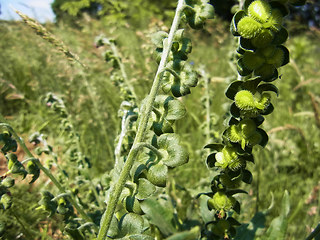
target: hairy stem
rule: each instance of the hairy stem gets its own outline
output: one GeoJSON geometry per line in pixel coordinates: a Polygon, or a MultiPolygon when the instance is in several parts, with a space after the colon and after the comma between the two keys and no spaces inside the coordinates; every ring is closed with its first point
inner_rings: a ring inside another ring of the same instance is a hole
{"type": "Polygon", "coordinates": [[[124,186],[133,164],[139,148],[137,148],[138,144],[142,142],[146,133],[147,125],[153,106],[158,90],[160,86],[166,64],[167,64],[169,54],[172,46],[174,35],[178,28],[181,19],[181,15],[184,8],[184,0],[179,0],[176,10],[175,16],[169,33],[168,40],[168,45],[164,49],[158,69],[155,76],[153,84],[146,102],[144,107],[144,111],[142,111],[140,117],[140,121],[135,139],[132,147],[128,155],[128,157],[120,174],[119,180],[115,185],[111,194],[106,211],[105,212],[101,221],[100,230],[97,239],[101,240],[105,239],[111,223],[112,218],[114,214],[119,198],[124,186]]]}

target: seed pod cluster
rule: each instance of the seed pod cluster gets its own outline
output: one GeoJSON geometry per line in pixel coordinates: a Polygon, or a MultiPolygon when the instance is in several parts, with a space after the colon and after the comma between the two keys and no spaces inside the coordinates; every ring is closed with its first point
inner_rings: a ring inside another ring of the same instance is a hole
{"type": "Polygon", "coordinates": [[[210,144],[205,146],[213,151],[207,158],[207,167],[221,171],[212,181],[211,186],[212,192],[205,194],[210,197],[207,202],[208,208],[216,213],[214,223],[208,230],[208,235],[227,238],[235,234],[234,226],[238,225],[235,219],[231,218],[230,211],[240,212],[240,204],[233,195],[237,193],[245,193],[239,188],[241,181],[250,184],[252,180],[252,174],[245,168],[248,162],[254,162],[252,151],[253,147],[257,145],[264,147],[268,141],[268,134],[260,127],[264,120],[263,116],[271,113],[274,108],[271,102],[272,93],[278,95],[278,88],[272,82],[279,78],[278,68],[285,65],[289,62],[289,52],[286,47],[282,45],[288,38],[288,32],[282,25],[283,18],[289,13],[287,4],[299,4],[303,2],[288,1],[246,0],[244,4],[244,10],[240,10],[235,14],[231,23],[231,31],[234,36],[239,37],[239,46],[237,50],[237,66],[240,79],[231,83],[226,92],[226,96],[233,101],[230,108],[231,117],[228,123],[228,127],[222,135],[223,143],[210,144]],[[223,227],[217,228],[218,224],[223,227]]]}

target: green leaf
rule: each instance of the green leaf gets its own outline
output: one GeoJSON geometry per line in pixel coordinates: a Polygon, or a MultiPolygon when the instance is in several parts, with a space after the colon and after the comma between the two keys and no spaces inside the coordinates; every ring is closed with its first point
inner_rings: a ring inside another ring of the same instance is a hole
{"type": "Polygon", "coordinates": [[[231,23],[230,29],[231,33],[235,36],[240,36],[240,35],[237,31],[237,27],[236,27],[241,18],[242,18],[246,15],[245,11],[241,10],[239,11],[234,15],[232,20],[231,23]]]}
{"type": "Polygon", "coordinates": [[[286,237],[286,233],[288,225],[288,215],[290,210],[290,206],[289,195],[287,190],[285,190],[281,206],[281,211],[280,216],[272,220],[272,221],[268,230],[267,231],[268,240],[278,240],[285,239],[286,237]]]}
{"type": "Polygon", "coordinates": [[[153,184],[160,187],[165,187],[166,185],[167,176],[168,172],[168,167],[162,164],[162,163],[158,163],[154,165],[152,164],[149,168],[147,174],[147,179],[153,184]]]}
{"type": "Polygon", "coordinates": [[[151,198],[145,200],[141,203],[141,207],[143,211],[150,220],[150,222],[158,227],[163,235],[165,236],[169,236],[176,232],[176,230],[173,224],[174,215],[172,210],[169,208],[161,205],[156,199],[151,198]]]}
{"type": "Polygon", "coordinates": [[[261,137],[261,142],[259,144],[260,146],[265,147],[267,145],[268,141],[268,139],[269,139],[267,134],[263,129],[259,128],[257,128],[257,132],[261,135],[262,139],[261,137]]]}
{"type": "Polygon", "coordinates": [[[289,35],[287,30],[283,27],[282,27],[279,32],[275,33],[274,40],[273,38],[272,44],[276,45],[280,45],[286,42],[288,38],[289,35]]]}
{"type": "Polygon", "coordinates": [[[142,234],[134,234],[132,235],[126,236],[122,238],[115,238],[118,240],[153,240],[155,239],[151,236],[142,234]]]}
{"type": "Polygon", "coordinates": [[[140,178],[138,181],[138,187],[137,192],[138,192],[136,196],[135,197],[139,200],[143,200],[149,197],[155,193],[156,191],[156,187],[146,179],[144,178],[140,178]]]}
{"type": "Polygon", "coordinates": [[[192,240],[199,239],[201,233],[200,229],[201,230],[199,226],[195,226],[195,227],[188,231],[184,231],[177,233],[173,235],[168,238],[165,239],[167,240],[192,240]]]}
{"type": "Polygon", "coordinates": [[[278,97],[279,92],[278,88],[275,85],[268,83],[264,84],[262,84],[258,86],[257,91],[261,93],[264,91],[271,91],[277,94],[278,97]]]}
{"type": "Polygon", "coordinates": [[[159,149],[164,150],[167,152],[167,156],[163,156],[165,157],[160,160],[167,166],[170,167],[176,167],[184,164],[188,162],[189,158],[189,155],[186,149],[180,145],[180,141],[178,136],[176,134],[170,133],[166,133],[168,134],[162,134],[158,139],[158,143],[159,149]]]}
{"type": "Polygon", "coordinates": [[[34,160],[27,162],[27,168],[28,174],[33,174],[32,179],[29,184],[33,183],[34,182],[39,178],[40,174],[40,169],[36,164],[35,162],[34,164],[34,160]]]}
{"type": "Polygon", "coordinates": [[[16,155],[12,153],[8,153],[10,154],[6,154],[7,161],[8,165],[8,169],[14,174],[20,175],[24,178],[23,179],[26,177],[27,173],[27,172],[22,164],[18,160],[16,155]]]}
{"type": "Polygon", "coordinates": [[[208,200],[211,199],[209,196],[202,194],[199,198],[199,202],[200,208],[199,206],[200,214],[200,215],[204,222],[209,222],[213,220],[214,218],[214,212],[210,211],[207,204],[208,200]]]}
{"type": "Polygon", "coordinates": [[[233,117],[238,118],[240,117],[240,111],[238,107],[236,106],[235,102],[233,102],[230,108],[230,113],[231,113],[233,117]]]}
{"type": "Polygon", "coordinates": [[[243,83],[243,81],[235,81],[231,83],[228,87],[225,93],[225,94],[229,99],[234,100],[234,97],[239,90],[243,83]]]}
{"type": "Polygon", "coordinates": [[[167,33],[163,31],[158,31],[160,32],[157,32],[153,34],[152,33],[151,39],[152,43],[158,48],[163,48],[163,40],[168,37],[168,33],[167,33]]]}
{"type": "Polygon", "coordinates": [[[171,100],[166,100],[164,104],[164,107],[167,113],[166,118],[168,120],[176,120],[180,119],[184,117],[186,113],[186,110],[183,103],[179,100],[173,99],[169,99],[171,100]]]}
{"type": "Polygon", "coordinates": [[[119,222],[119,227],[121,236],[136,234],[140,234],[143,232],[144,228],[144,221],[142,217],[141,216],[134,213],[128,213],[121,217],[121,218],[119,222]]]}
{"type": "Polygon", "coordinates": [[[266,213],[261,212],[257,212],[248,224],[243,224],[239,227],[237,229],[237,233],[235,238],[233,239],[238,240],[254,240],[255,238],[256,233],[260,230],[264,229],[266,220],[266,213]]]}
{"type": "Polygon", "coordinates": [[[218,144],[212,143],[214,144],[209,144],[204,147],[204,148],[208,148],[214,150],[218,152],[222,150],[224,146],[223,144],[218,144]]]}

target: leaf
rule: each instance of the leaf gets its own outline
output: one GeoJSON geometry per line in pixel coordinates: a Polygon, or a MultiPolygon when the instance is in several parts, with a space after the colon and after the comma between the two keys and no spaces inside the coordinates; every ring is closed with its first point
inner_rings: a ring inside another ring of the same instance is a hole
{"type": "Polygon", "coordinates": [[[140,178],[138,181],[138,190],[137,188],[138,194],[137,192],[136,198],[139,200],[143,200],[149,197],[155,193],[156,191],[156,187],[150,182],[146,179],[144,178],[140,178]]]}
{"type": "Polygon", "coordinates": [[[148,235],[140,234],[136,234],[132,235],[126,236],[122,238],[115,238],[118,240],[154,240],[154,238],[148,235]]]}
{"type": "Polygon", "coordinates": [[[160,187],[165,187],[166,185],[167,176],[168,172],[168,167],[162,164],[162,163],[158,163],[154,165],[152,165],[150,166],[147,173],[147,179],[153,184],[160,187]]]}
{"type": "Polygon", "coordinates": [[[255,238],[256,233],[260,230],[264,229],[265,227],[266,217],[266,213],[261,212],[257,212],[248,224],[243,224],[239,227],[237,229],[237,233],[234,239],[237,240],[254,240],[255,238]]]}
{"type": "Polygon", "coordinates": [[[236,94],[240,89],[240,88],[243,83],[243,81],[235,81],[231,83],[228,87],[225,93],[225,94],[229,99],[234,100],[234,97],[236,94]]]}
{"type": "Polygon", "coordinates": [[[165,157],[160,160],[167,166],[170,167],[176,167],[184,164],[188,162],[189,158],[189,155],[186,149],[180,145],[180,141],[177,135],[172,133],[168,133],[166,134],[162,134],[158,139],[158,145],[161,150],[163,149],[167,152],[167,156],[163,156],[165,157]]]}
{"type": "Polygon", "coordinates": [[[214,218],[214,213],[208,209],[208,207],[207,203],[210,198],[209,196],[202,194],[199,198],[199,202],[200,208],[199,206],[200,211],[200,215],[204,222],[209,222],[213,220],[214,218]]]}
{"type": "Polygon", "coordinates": [[[173,221],[174,217],[173,212],[170,208],[162,206],[156,199],[152,198],[144,200],[141,204],[141,207],[143,211],[150,220],[150,222],[158,227],[163,235],[165,236],[169,236],[176,232],[176,230],[173,224],[173,221]]]}
{"type": "Polygon", "coordinates": [[[164,102],[164,107],[167,113],[166,118],[168,120],[176,120],[180,119],[184,117],[186,113],[186,110],[184,105],[181,101],[174,99],[169,99],[164,102]]]}
{"type": "Polygon", "coordinates": [[[163,40],[168,37],[168,33],[167,33],[163,31],[159,31],[157,32],[153,34],[152,33],[151,39],[152,43],[158,48],[163,48],[163,40]]]}
{"type": "Polygon", "coordinates": [[[288,215],[290,210],[290,206],[289,195],[287,190],[285,190],[281,206],[281,212],[280,216],[272,220],[272,221],[268,230],[267,231],[268,240],[280,240],[285,239],[287,229],[288,225],[288,215]]]}
{"type": "Polygon", "coordinates": [[[195,226],[195,227],[188,231],[184,231],[177,233],[173,235],[168,238],[165,239],[167,240],[193,240],[198,239],[201,233],[200,228],[199,226],[195,226]]]}
{"type": "Polygon", "coordinates": [[[245,12],[246,11],[241,10],[237,12],[233,17],[230,28],[231,32],[234,36],[240,36],[240,35],[237,31],[237,27],[236,27],[241,18],[242,18],[246,15],[245,12]]]}
{"type": "Polygon", "coordinates": [[[261,93],[264,91],[271,91],[277,94],[278,97],[279,92],[278,88],[274,85],[270,83],[265,83],[267,84],[262,84],[258,86],[257,91],[261,93]]]}
{"type": "Polygon", "coordinates": [[[119,227],[121,236],[127,235],[138,234],[142,233],[144,229],[144,221],[142,217],[141,216],[134,213],[127,213],[120,219],[119,223],[119,227]]]}

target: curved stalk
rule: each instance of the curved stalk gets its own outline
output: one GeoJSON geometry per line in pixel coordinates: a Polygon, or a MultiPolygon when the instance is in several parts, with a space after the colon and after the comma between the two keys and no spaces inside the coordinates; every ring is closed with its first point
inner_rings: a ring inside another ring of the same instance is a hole
{"type": "Polygon", "coordinates": [[[103,216],[101,221],[100,228],[97,240],[103,240],[106,236],[110,226],[111,222],[113,216],[121,193],[134,162],[136,156],[138,152],[139,147],[137,148],[138,144],[142,142],[144,138],[146,131],[147,125],[153,106],[155,99],[159,89],[164,72],[165,67],[167,63],[169,54],[172,46],[174,35],[178,28],[181,19],[181,15],[184,8],[184,0],[179,0],[176,10],[174,19],[169,33],[168,40],[168,45],[164,49],[158,69],[155,76],[153,84],[151,88],[150,93],[145,104],[144,109],[141,114],[140,118],[141,117],[136,136],[132,147],[128,155],[128,157],[120,174],[118,182],[115,185],[107,206],[107,208],[103,216]]]}

